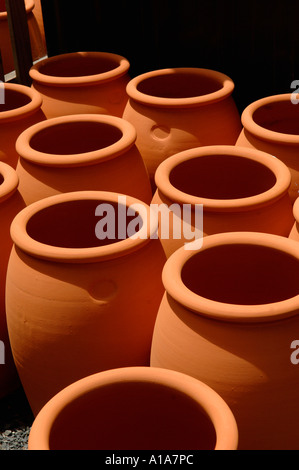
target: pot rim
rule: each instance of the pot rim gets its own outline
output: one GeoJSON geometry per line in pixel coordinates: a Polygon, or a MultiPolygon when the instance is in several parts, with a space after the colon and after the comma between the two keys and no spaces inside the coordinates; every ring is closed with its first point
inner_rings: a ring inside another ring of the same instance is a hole
{"type": "Polygon", "coordinates": [[[236,421],[232,411],[220,395],[207,385],[197,379],[177,371],[161,368],[141,366],[135,366],[108,370],[91,375],[76,381],[59,392],[46,403],[36,416],[31,429],[28,442],[28,449],[50,450],[49,441],[51,430],[54,423],[60,414],[67,405],[79,397],[83,396],[86,392],[110,385],[128,382],[150,383],[159,386],[166,387],[170,390],[178,391],[190,398],[200,406],[209,418],[214,426],[216,433],[216,441],[215,450],[236,450],[238,445],[238,430],[236,421]]]}
{"type": "Polygon", "coordinates": [[[16,141],[16,150],[19,156],[31,163],[43,166],[58,167],[63,167],[86,166],[113,159],[127,151],[134,145],[137,137],[137,133],[133,125],[122,118],[110,115],[92,114],[77,114],[53,118],[39,122],[24,130],[18,137],[16,141]],[[89,122],[103,124],[107,124],[120,130],[122,135],[118,141],[106,147],[100,148],[97,150],[76,154],[52,154],[39,151],[31,147],[30,142],[32,138],[40,132],[57,126],[63,124],[79,123],[80,122],[89,122]]]}
{"type": "Polygon", "coordinates": [[[155,70],[141,74],[131,79],[127,85],[126,90],[129,98],[144,105],[156,107],[169,108],[178,108],[195,107],[218,102],[226,98],[232,94],[235,86],[233,80],[229,77],[221,72],[209,69],[190,67],[181,67],[177,68],[170,68],[155,70]],[[221,85],[220,89],[214,92],[198,96],[183,98],[167,98],[154,96],[143,93],[138,90],[138,85],[145,80],[157,76],[174,74],[178,72],[190,73],[208,77],[214,80],[218,80],[221,85]]]}
{"type": "Polygon", "coordinates": [[[92,51],[80,51],[76,52],[71,52],[57,55],[45,58],[32,65],[29,71],[29,74],[32,80],[42,85],[56,86],[59,87],[82,86],[88,86],[110,81],[126,74],[131,66],[128,59],[118,54],[108,52],[92,51]],[[45,64],[59,62],[72,57],[81,57],[110,58],[119,64],[114,68],[106,72],[88,75],[64,77],[47,75],[42,73],[41,69],[45,64]]]}
{"type": "Polygon", "coordinates": [[[286,94],[282,94],[274,95],[262,98],[252,103],[245,108],[241,116],[241,121],[245,130],[254,136],[264,141],[273,142],[277,144],[292,145],[299,145],[299,135],[289,134],[272,131],[268,129],[261,126],[255,122],[253,114],[262,107],[280,102],[288,101],[291,102],[292,93],[288,93],[286,94]]]}
{"type": "Polygon", "coordinates": [[[204,317],[221,321],[225,321],[242,323],[265,322],[276,320],[280,320],[298,314],[299,310],[299,294],[286,300],[266,304],[244,305],[226,303],[212,300],[199,295],[191,291],[183,282],[181,276],[182,270],[184,266],[189,259],[200,251],[223,245],[237,245],[241,244],[265,246],[281,251],[291,256],[299,261],[298,242],[277,235],[254,232],[229,232],[210,235],[203,238],[201,249],[191,250],[186,250],[185,247],[181,247],[168,258],[164,266],[162,273],[162,279],[165,290],[173,299],[185,308],[204,317]]]}
{"type": "Polygon", "coordinates": [[[16,215],[12,222],[10,229],[11,238],[16,247],[31,256],[44,260],[61,262],[66,263],[77,263],[96,262],[121,257],[139,249],[149,242],[153,238],[155,240],[158,226],[158,220],[157,216],[151,208],[146,203],[133,197],[127,195],[105,191],[77,191],[73,192],[59,194],[42,199],[27,206],[16,215]],[[147,221],[135,235],[108,245],[102,246],[82,248],[70,248],[58,247],[39,242],[31,237],[27,232],[26,228],[30,218],[42,210],[55,205],[66,202],[89,200],[96,200],[115,203],[119,202],[119,197],[125,197],[126,207],[136,205],[136,211],[141,206],[145,213],[140,212],[140,217],[144,220],[146,215],[147,221]]]}
{"type": "MultiPolygon", "coordinates": [[[[34,9],[35,5],[35,1],[33,0],[25,0],[25,9],[27,14],[28,14],[34,9]]],[[[3,21],[7,21],[7,13],[6,11],[2,11],[1,13],[0,11],[0,22],[3,21]]]]}
{"type": "Polygon", "coordinates": [[[260,207],[274,202],[287,194],[291,183],[291,173],[287,166],[280,160],[274,156],[264,152],[255,149],[225,145],[216,145],[194,148],[185,150],[174,155],[163,161],[158,167],[155,174],[155,181],[158,191],[167,198],[172,201],[182,204],[192,204],[190,205],[202,204],[205,211],[222,211],[233,212],[241,210],[255,210],[260,207]],[[269,168],[274,174],[276,178],[275,184],[268,190],[256,195],[248,197],[236,199],[216,199],[206,198],[190,195],[174,187],[170,181],[170,174],[173,169],[180,164],[186,161],[206,156],[212,156],[215,155],[221,155],[234,156],[255,161],[269,168]]]}
{"type": "Polygon", "coordinates": [[[6,122],[14,121],[20,119],[22,119],[40,109],[42,105],[42,97],[37,91],[30,87],[21,84],[11,83],[4,82],[4,91],[7,89],[26,96],[30,99],[30,102],[22,106],[6,111],[1,112],[1,104],[0,107],[0,124],[6,122]]]}
{"type": "Polygon", "coordinates": [[[0,185],[0,203],[1,203],[7,199],[14,193],[15,193],[18,188],[19,182],[19,178],[14,168],[7,164],[3,162],[0,162],[0,176],[1,174],[3,178],[3,182],[0,185]]]}

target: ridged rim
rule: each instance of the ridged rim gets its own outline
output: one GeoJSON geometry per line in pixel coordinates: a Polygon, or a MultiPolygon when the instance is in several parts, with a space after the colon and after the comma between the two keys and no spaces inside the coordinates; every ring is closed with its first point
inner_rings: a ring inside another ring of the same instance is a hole
{"type": "Polygon", "coordinates": [[[120,55],[107,52],[94,52],[85,51],[81,52],[75,52],[67,53],[45,58],[32,66],[29,72],[30,77],[35,81],[43,85],[58,86],[62,87],[67,86],[86,86],[112,80],[125,74],[128,72],[130,65],[129,61],[124,57],[120,55]],[[105,59],[110,58],[114,60],[117,64],[115,68],[106,72],[90,75],[85,75],[73,77],[68,77],[52,76],[44,74],[41,69],[46,64],[56,63],[73,57],[91,57],[100,59],[103,58],[105,59]]]}
{"type": "Polygon", "coordinates": [[[244,129],[256,137],[262,140],[277,143],[292,145],[299,145],[299,135],[288,134],[272,131],[261,126],[255,122],[254,117],[254,113],[259,109],[265,106],[281,102],[291,102],[292,94],[282,94],[266,97],[258,100],[252,103],[246,107],[241,116],[241,121],[244,127],[244,129]]]}
{"type": "Polygon", "coordinates": [[[127,93],[130,98],[142,104],[150,106],[155,106],[167,108],[178,107],[191,107],[204,105],[212,102],[216,102],[222,100],[231,95],[234,89],[234,83],[230,77],[220,72],[208,69],[198,68],[188,68],[172,68],[150,71],[131,79],[126,88],[127,93]],[[154,96],[143,93],[138,90],[138,85],[149,78],[178,73],[188,73],[206,77],[219,82],[221,88],[215,92],[204,95],[184,98],[166,98],[154,96]]]}
{"type": "Polygon", "coordinates": [[[155,182],[159,191],[170,200],[182,204],[203,204],[205,210],[210,211],[225,211],[229,212],[241,210],[254,210],[257,208],[270,203],[280,198],[287,193],[291,183],[291,173],[285,164],[275,157],[264,152],[253,149],[226,145],[224,146],[216,145],[189,149],[176,154],[163,161],[156,170],[155,177],[155,182]],[[183,162],[205,156],[212,156],[214,155],[223,155],[234,156],[251,160],[258,162],[270,169],[276,177],[276,182],[272,188],[262,193],[253,196],[237,199],[225,199],[227,200],[203,198],[191,195],[183,192],[173,186],[170,181],[170,177],[171,171],[183,162]]]}
{"type": "Polygon", "coordinates": [[[37,91],[30,87],[24,85],[11,83],[4,83],[4,90],[10,90],[20,94],[21,95],[26,95],[31,101],[25,105],[6,111],[1,111],[1,104],[0,107],[0,122],[8,122],[14,120],[21,119],[35,112],[41,108],[42,104],[42,97],[37,91]]]}
{"type": "Polygon", "coordinates": [[[269,234],[250,232],[228,232],[207,236],[203,238],[201,248],[196,250],[185,250],[185,247],[180,248],[169,257],[164,266],[162,276],[163,283],[166,291],[173,299],[186,308],[202,316],[224,321],[238,322],[242,323],[247,322],[263,322],[275,320],[280,320],[299,313],[299,295],[279,302],[256,305],[243,305],[226,303],[210,300],[191,291],[184,283],[181,278],[182,270],[187,261],[200,251],[226,245],[238,245],[243,244],[270,247],[291,256],[299,261],[298,242],[289,239],[281,236],[269,234]]]}
{"type": "Polygon", "coordinates": [[[16,171],[9,165],[3,162],[0,162],[0,174],[3,178],[3,182],[0,185],[0,203],[4,201],[8,198],[17,190],[19,183],[19,179],[16,171]]]}
{"type": "Polygon", "coordinates": [[[11,237],[15,245],[24,252],[32,256],[42,259],[52,261],[58,261],[68,263],[95,262],[118,257],[123,256],[142,247],[156,234],[158,225],[158,220],[156,215],[147,204],[133,197],[105,191],[77,191],[52,196],[42,199],[31,204],[19,212],[14,219],[11,225],[11,237]],[[135,205],[136,210],[141,209],[140,216],[144,222],[142,228],[136,233],[134,237],[129,237],[120,241],[104,246],[81,248],[63,248],[50,245],[39,242],[31,237],[27,232],[26,228],[30,218],[42,210],[62,203],[75,201],[90,200],[97,200],[107,203],[119,203],[119,197],[125,197],[126,207],[135,205]]]}
{"type": "Polygon", "coordinates": [[[122,382],[134,382],[155,384],[158,386],[168,387],[170,391],[178,391],[190,398],[202,408],[213,423],[216,433],[216,441],[215,450],[236,450],[238,445],[238,431],[236,421],[231,410],[226,403],[212,388],[200,381],[190,376],[188,376],[180,372],[158,368],[150,367],[136,367],[138,366],[119,369],[113,369],[95,374],[82,379],[70,385],[61,391],[51,399],[47,403],[41,410],[36,417],[32,426],[29,437],[28,446],[28,450],[50,450],[49,445],[49,440],[52,427],[57,418],[66,406],[73,401],[87,392],[93,390],[109,385],[118,384],[122,382]]]}
{"type": "Polygon", "coordinates": [[[105,161],[114,158],[128,150],[135,144],[137,134],[134,126],[127,121],[118,117],[107,115],[85,114],[63,116],[42,121],[28,128],[19,135],[16,142],[16,151],[20,157],[32,163],[44,166],[66,167],[87,165],[94,164],[100,161],[105,161]],[[103,124],[107,124],[119,130],[122,134],[121,138],[113,144],[103,148],[93,151],[76,154],[60,155],[41,152],[31,147],[31,139],[39,133],[49,129],[53,128],[53,136],[55,136],[55,126],[62,124],[80,123],[81,122],[87,122],[103,124]]]}

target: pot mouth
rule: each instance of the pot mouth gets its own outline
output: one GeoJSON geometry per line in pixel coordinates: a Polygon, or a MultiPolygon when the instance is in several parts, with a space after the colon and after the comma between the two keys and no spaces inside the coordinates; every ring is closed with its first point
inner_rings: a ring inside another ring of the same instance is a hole
{"type": "MultiPolygon", "coordinates": [[[[236,450],[238,442],[238,431],[235,419],[229,407],[224,401],[212,388],[198,380],[180,372],[152,367],[135,366],[101,372],[79,380],[65,388],[48,401],[46,405],[39,411],[32,426],[27,448],[44,450],[77,448],[72,438],[61,441],[58,437],[62,436],[61,427],[72,429],[72,408],[78,421],[92,414],[100,415],[105,425],[101,426],[96,425],[101,436],[96,441],[101,442],[104,449],[117,448],[124,449],[159,448],[190,449],[187,441],[191,441],[192,449],[226,450],[236,450]],[[140,422],[147,422],[146,436],[141,436],[139,430],[140,422]],[[160,425],[164,429],[166,424],[168,431],[163,433],[164,437],[156,438],[160,425]],[[117,414],[122,416],[120,423],[117,418],[117,414]],[[109,415],[116,417],[109,420],[109,415]],[[116,425],[110,425],[114,420],[116,425]],[[153,432],[153,427],[158,431],[153,432]]],[[[84,442],[77,442],[77,446],[84,447],[84,442]]]]}
{"type": "Polygon", "coordinates": [[[54,118],[39,122],[28,128],[20,134],[16,141],[16,150],[20,157],[32,163],[45,166],[56,166],[60,167],[83,166],[93,164],[115,158],[131,148],[135,143],[137,135],[134,126],[120,117],[105,115],[83,114],[54,118]]]}
{"type": "Polygon", "coordinates": [[[173,68],[150,71],[133,78],[127,85],[127,93],[130,98],[144,105],[160,107],[190,107],[203,105],[216,102],[224,99],[231,95],[234,89],[234,84],[231,78],[224,74],[210,69],[190,68],[173,68]]]}
{"type": "Polygon", "coordinates": [[[200,147],[186,150],[176,154],[163,161],[156,170],[155,181],[159,192],[169,200],[182,204],[202,204],[205,211],[224,211],[231,212],[241,210],[253,210],[259,207],[273,202],[287,193],[291,183],[291,174],[286,165],[274,156],[258,150],[227,145],[214,145],[216,146],[200,147]]]}
{"type": "Polygon", "coordinates": [[[262,140],[284,144],[299,144],[299,110],[296,105],[291,102],[292,94],[288,93],[266,97],[251,103],[243,112],[241,116],[241,120],[245,130],[262,140]]]}
{"type": "MultiPolygon", "coordinates": [[[[5,0],[0,0],[0,21],[7,20],[7,12],[5,2],[5,0]]],[[[34,0],[25,0],[25,9],[27,14],[31,12],[35,6],[35,4],[34,0]]]]}
{"type": "Polygon", "coordinates": [[[39,93],[30,87],[25,86],[25,85],[9,83],[3,83],[2,85],[4,88],[0,90],[0,91],[4,93],[4,104],[0,103],[0,123],[23,118],[27,115],[31,114],[40,108],[42,104],[42,99],[39,93]]]}
{"type": "Polygon", "coordinates": [[[128,72],[130,65],[129,61],[124,57],[120,55],[108,52],[86,51],[82,52],[75,52],[67,53],[45,58],[32,66],[29,72],[31,79],[44,85],[57,86],[85,86],[103,82],[109,81],[122,76],[128,72]]]}
{"type": "Polygon", "coordinates": [[[263,322],[285,318],[297,314],[299,310],[299,267],[298,242],[276,235],[251,232],[231,232],[207,236],[203,238],[201,249],[188,251],[183,247],[173,253],[164,266],[162,277],[166,292],[176,301],[188,309],[200,315],[224,321],[239,322],[263,322]]]}
{"type": "Polygon", "coordinates": [[[0,202],[2,202],[8,198],[17,190],[19,183],[19,179],[16,171],[9,165],[3,162],[0,162],[0,202]]]}
{"type": "Polygon", "coordinates": [[[156,237],[158,226],[157,216],[147,204],[133,197],[116,193],[101,191],[77,191],[48,197],[33,203],[19,212],[14,219],[11,225],[11,237],[17,248],[30,255],[41,259],[58,261],[66,263],[95,262],[123,256],[142,247],[151,239],[156,237]]]}

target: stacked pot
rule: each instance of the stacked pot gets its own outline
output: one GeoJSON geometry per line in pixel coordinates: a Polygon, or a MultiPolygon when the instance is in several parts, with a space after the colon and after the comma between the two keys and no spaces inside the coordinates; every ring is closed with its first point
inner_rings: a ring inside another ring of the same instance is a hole
{"type": "MultiPolygon", "coordinates": [[[[257,138],[244,142],[244,134],[248,137],[246,109],[241,117],[232,96],[234,84],[231,78],[220,72],[198,68],[179,68],[151,71],[130,79],[128,59],[116,54],[97,52],[79,52],[43,59],[31,68],[32,87],[25,90],[38,100],[38,112],[30,112],[31,120],[3,143],[3,156],[17,180],[17,193],[22,205],[9,221],[10,231],[5,292],[7,329],[15,367],[35,417],[29,442],[29,449],[96,448],[101,441],[104,449],[144,449],[146,444],[152,449],[228,449],[297,448],[294,431],[297,420],[296,400],[297,374],[289,351],[298,320],[297,294],[298,242],[289,235],[296,231],[294,186],[296,179],[291,157],[283,158],[280,145],[271,147],[255,145],[257,138]],[[94,408],[104,422],[104,428],[94,425],[94,441],[80,441],[71,434],[75,419],[84,427],[94,408]],[[135,433],[142,425],[144,433],[135,433]],[[9,140],[12,150],[5,150],[9,140]]],[[[265,127],[267,109],[252,113],[265,127]]],[[[284,135],[285,129],[274,123],[269,133],[284,135]]],[[[286,100],[283,109],[290,110],[292,120],[297,112],[286,100]]],[[[296,137],[293,127],[291,141],[294,148],[296,137]]]]}

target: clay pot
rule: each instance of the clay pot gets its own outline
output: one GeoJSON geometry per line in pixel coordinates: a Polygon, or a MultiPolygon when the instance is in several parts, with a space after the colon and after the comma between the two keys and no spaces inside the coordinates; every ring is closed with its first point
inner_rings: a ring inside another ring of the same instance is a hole
{"type": "Polygon", "coordinates": [[[211,70],[196,68],[176,68],[151,71],[138,76],[132,79],[127,86],[128,102],[124,112],[123,117],[133,124],[137,131],[137,139],[136,143],[146,163],[152,183],[157,166],[166,158],[185,149],[207,145],[220,144],[235,144],[241,129],[241,123],[239,114],[232,96],[234,84],[230,78],[219,72],[211,70]]]}
{"type": "Polygon", "coordinates": [[[128,71],[130,65],[127,59],[117,54],[96,51],[94,52],[75,52],[63,54],[46,58],[33,65],[29,73],[32,80],[32,85],[43,97],[43,110],[47,118],[51,118],[64,115],[90,113],[110,114],[121,117],[127,100],[126,87],[129,80],[128,71]]]}
{"type": "MultiPolygon", "coordinates": [[[[35,12],[36,7],[34,0],[24,0],[27,18],[27,22],[31,47],[32,57],[33,61],[40,59],[46,55],[46,48],[43,30],[42,31],[40,23],[37,19],[35,12]]],[[[5,0],[0,0],[0,47],[4,73],[7,74],[15,70],[15,66],[14,61],[12,45],[5,2],[5,0]]]]}
{"type": "Polygon", "coordinates": [[[243,232],[217,234],[205,237],[201,250],[188,251],[181,247],[167,260],[163,272],[165,291],[158,313],[153,336],[151,359],[151,366],[176,370],[195,377],[214,389],[226,402],[235,416],[239,431],[239,450],[271,450],[298,449],[297,427],[299,418],[298,399],[299,376],[298,370],[291,361],[291,343],[296,339],[299,325],[299,257],[298,244],[288,238],[270,234],[243,232]]]}
{"type": "Polygon", "coordinates": [[[23,85],[10,83],[3,83],[0,92],[4,94],[4,103],[0,103],[0,160],[15,168],[18,160],[18,155],[15,149],[16,139],[26,128],[40,121],[45,120],[45,117],[41,109],[42,100],[40,94],[29,87],[23,85]]]}
{"type": "Polygon", "coordinates": [[[150,207],[135,198],[108,192],[92,191],[80,191],[62,194],[43,199],[28,206],[17,215],[11,224],[11,234],[14,244],[9,261],[6,288],[7,322],[14,359],[28,400],[34,414],[57,392],[71,383],[87,375],[108,369],[127,366],[147,366],[149,362],[151,340],[154,323],[163,292],[161,273],[165,260],[165,256],[159,240],[154,238],[157,228],[157,220],[151,213],[150,207]]]}
{"type": "Polygon", "coordinates": [[[293,104],[291,100],[293,94],[281,94],[263,98],[250,104],[243,112],[241,117],[243,129],[237,141],[236,145],[254,148],[264,151],[273,155],[283,161],[290,168],[292,179],[292,183],[290,187],[290,196],[293,203],[298,196],[299,172],[298,156],[299,146],[299,133],[298,129],[299,115],[299,107],[293,104]]]}
{"type": "Polygon", "coordinates": [[[157,189],[152,201],[152,205],[156,204],[159,209],[160,222],[159,235],[167,257],[183,245],[189,249],[199,249],[203,236],[222,232],[241,231],[255,231],[288,236],[294,221],[291,201],[288,192],[291,181],[290,171],[281,161],[266,153],[252,149],[230,146],[208,146],[200,148],[189,149],[170,157],[159,165],[155,177],[157,189]]]}
{"type": "Polygon", "coordinates": [[[295,220],[293,225],[291,229],[288,237],[294,240],[299,241],[299,198],[297,198],[293,205],[293,212],[295,220]]]}
{"type": "Polygon", "coordinates": [[[5,287],[7,268],[10,253],[12,246],[12,241],[10,235],[10,224],[18,212],[25,207],[25,205],[18,191],[18,178],[15,170],[5,163],[0,162],[0,218],[1,222],[0,229],[0,343],[0,399],[15,390],[20,384],[14,363],[11,351],[7,328],[5,305],[5,287]]]}
{"type": "Polygon", "coordinates": [[[140,154],[135,145],[136,131],[130,123],[118,117],[105,115],[71,115],[47,120],[30,127],[23,132],[16,141],[16,151],[20,157],[17,167],[17,171],[20,181],[19,190],[27,205],[45,197],[60,193],[82,190],[100,190],[117,192],[133,196],[149,204],[151,200],[152,195],[149,179],[145,165],[140,154]]]}
{"type": "MultiPolygon", "coordinates": [[[[28,450],[146,450],[168,449],[223,450],[237,450],[238,432],[235,420],[230,410],[223,400],[209,387],[193,378],[174,371],[148,367],[130,367],[102,372],[82,379],[64,389],[46,404],[35,419],[30,432],[28,446],[28,450]],[[88,433],[78,432],[78,429],[88,429],[88,433]]],[[[164,464],[157,455],[150,463],[164,464]]],[[[193,456],[189,455],[189,464],[194,463],[193,456]]]]}

